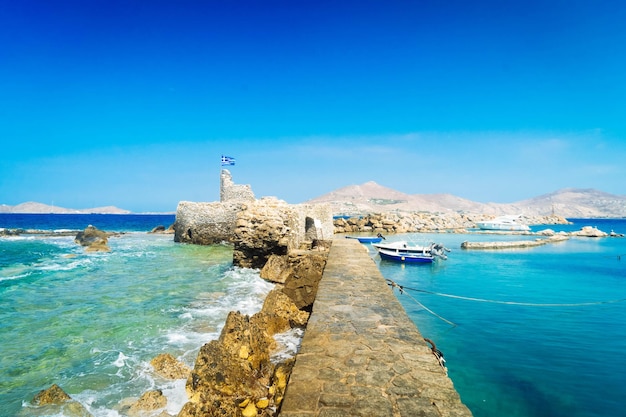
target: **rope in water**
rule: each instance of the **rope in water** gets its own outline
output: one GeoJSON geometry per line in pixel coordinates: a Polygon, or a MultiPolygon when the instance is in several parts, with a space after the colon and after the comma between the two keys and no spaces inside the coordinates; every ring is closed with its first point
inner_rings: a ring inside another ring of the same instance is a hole
{"type": "Polygon", "coordinates": [[[625,302],[626,298],[594,302],[574,303],[530,303],[526,302],[504,301],[461,296],[443,293],[434,292],[425,290],[407,287],[398,284],[391,280],[387,279],[388,284],[392,287],[398,288],[401,293],[403,293],[407,290],[445,297],[471,301],[510,305],[541,307],[572,307],[589,306],[625,302]]]}

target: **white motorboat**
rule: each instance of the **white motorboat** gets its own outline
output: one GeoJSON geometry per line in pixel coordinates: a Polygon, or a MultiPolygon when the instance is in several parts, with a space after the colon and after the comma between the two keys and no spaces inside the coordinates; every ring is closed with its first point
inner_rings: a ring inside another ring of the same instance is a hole
{"type": "Polygon", "coordinates": [[[476,222],[477,227],[483,230],[510,231],[529,231],[531,230],[529,226],[521,222],[520,221],[520,216],[510,215],[508,216],[501,216],[488,221],[476,222]]]}

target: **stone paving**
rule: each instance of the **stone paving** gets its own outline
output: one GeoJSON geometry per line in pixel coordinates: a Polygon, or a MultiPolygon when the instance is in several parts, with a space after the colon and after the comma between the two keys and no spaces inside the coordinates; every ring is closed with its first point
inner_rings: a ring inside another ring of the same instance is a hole
{"type": "Polygon", "coordinates": [[[434,417],[443,416],[463,417],[472,415],[468,408],[463,404],[451,381],[414,324],[409,318],[364,246],[354,239],[337,239],[333,242],[314,305],[279,414],[282,417],[329,417],[352,416],[434,417]]]}

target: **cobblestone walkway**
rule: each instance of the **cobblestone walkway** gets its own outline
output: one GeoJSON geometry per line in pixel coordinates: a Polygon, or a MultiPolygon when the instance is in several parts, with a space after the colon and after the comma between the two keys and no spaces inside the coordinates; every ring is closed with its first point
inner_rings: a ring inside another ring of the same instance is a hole
{"type": "Polygon", "coordinates": [[[280,417],[328,417],[351,416],[376,417],[406,417],[471,416],[471,412],[461,401],[452,383],[395,296],[366,250],[357,240],[336,238],[333,242],[311,315],[289,383],[280,413],[280,417]]]}

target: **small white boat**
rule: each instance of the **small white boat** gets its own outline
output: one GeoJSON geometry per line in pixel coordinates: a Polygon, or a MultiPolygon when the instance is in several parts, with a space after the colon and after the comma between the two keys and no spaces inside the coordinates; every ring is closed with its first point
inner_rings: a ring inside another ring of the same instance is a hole
{"type": "Polygon", "coordinates": [[[503,216],[495,218],[492,220],[477,222],[476,225],[479,228],[483,230],[515,231],[529,231],[531,230],[529,226],[525,224],[520,222],[520,216],[510,215],[508,216],[503,216]]]}
{"type": "Polygon", "coordinates": [[[384,259],[403,262],[422,263],[432,262],[436,259],[447,259],[445,252],[449,252],[449,249],[440,244],[434,243],[426,246],[420,245],[410,245],[404,241],[398,241],[386,243],[375,243],[371,245],[376,248],[381,258],[384,259]]]}

